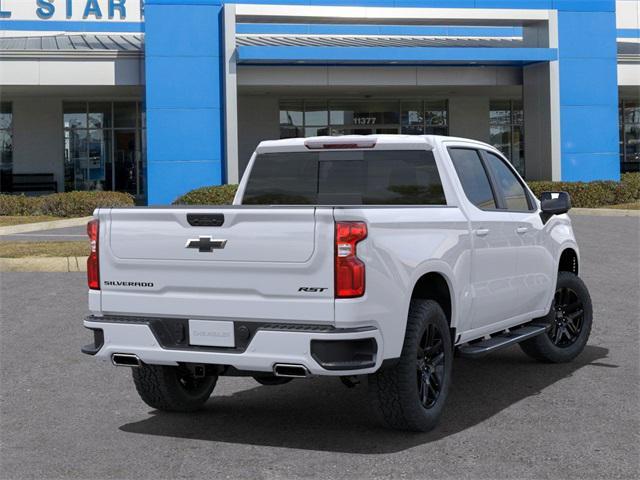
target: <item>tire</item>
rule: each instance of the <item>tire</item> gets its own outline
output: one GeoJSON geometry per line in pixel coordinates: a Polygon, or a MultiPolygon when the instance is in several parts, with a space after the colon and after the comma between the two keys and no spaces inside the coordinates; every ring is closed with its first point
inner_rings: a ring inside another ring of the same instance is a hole
{"type": "Polygon", "coordinates": [[[546,318],[552,326],[546,333],[520,343],[520,346],[524,353],[536,360],[549,363],[562,363],[571,361],[582,352],[589,338],[592,325],[592,305],[589,292],[583,281],[573,273],[561,271],[558,275],[555,297],[550,311],[546,318]]]}
{"type": "Polygon", "coordinates": [[[273,375],[268,374],[266,375],[259,375],[253,376],[254,380],[260,384],[266,386],[272,386],[283,385],[288,383],[294,379],[290,377],[280,377],[273,375]]]}
{"type": "Polygon", "coordinates": [[[368,377],[370,400],[378,417],[384,425],[395,429],[425,432],[434,428],[440,419],[448,394],[451,378],[453,352],[448,321],[440,305],[433,300],[412,300],[410,307],[401,356],[395,364],[383,368],[368,377]]]}
{"type": "Polygon", "coordinates": [[[210,376],[199,378],[193,377],[187,368],[180,366],[171,366],[149,365],[143,364],[142,366],[132,369],[133,380],[138,393],[143,401],[151,407],[162,411],[185,412],[195,411],[201,408],[209,398],[218,380],[218,376],[210,376]]]}

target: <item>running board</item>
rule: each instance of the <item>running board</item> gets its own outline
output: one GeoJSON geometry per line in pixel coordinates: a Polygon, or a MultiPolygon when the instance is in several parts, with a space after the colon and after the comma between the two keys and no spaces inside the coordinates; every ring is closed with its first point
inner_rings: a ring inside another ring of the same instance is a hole
{"type": "Polygon", "coordinates": [[[458,348],[459,356],[471,358],[477,358],[498,350],[512,345],[544,333],[548,329],[548,325],[530,324],[529,325],[513,329],[508,332],[504,332],[483,340],[470,344],[466,344],[458,348]]]}

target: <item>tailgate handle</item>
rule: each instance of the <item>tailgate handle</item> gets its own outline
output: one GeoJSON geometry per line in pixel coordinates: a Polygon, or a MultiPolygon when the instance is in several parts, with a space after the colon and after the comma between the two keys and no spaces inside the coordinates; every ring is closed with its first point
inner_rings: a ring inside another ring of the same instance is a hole
{"type": "Polygon", "coordinates": [[[196,227],[218,227],[223,225],[224,221],[224,214],[210,214],[188,213],[187,216],[187,220],[190,225],[196,227]]]}

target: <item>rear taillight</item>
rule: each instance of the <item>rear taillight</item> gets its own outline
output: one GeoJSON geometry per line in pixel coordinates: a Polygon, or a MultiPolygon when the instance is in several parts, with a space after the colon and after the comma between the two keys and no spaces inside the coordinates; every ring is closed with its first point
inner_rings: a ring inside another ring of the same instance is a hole
{"type": "Polygon", "coordinates": [[[95,219],[88,222],[87,227],[87,232],[90,242],[90,254],[87,260],[87,279],[89,288],[93,290],[100,290],[99,265],[99,220],[95,219]]]}
{"type": "Polygon", "coordinates": [[[336,222],[335,227],[335,296],[338,298],[350,298],[364,296],[365,288],[365,265],[357,256],[356,247],[357,243],[363,240],[367,237],[367,225],[363,222],[336,222]]]}

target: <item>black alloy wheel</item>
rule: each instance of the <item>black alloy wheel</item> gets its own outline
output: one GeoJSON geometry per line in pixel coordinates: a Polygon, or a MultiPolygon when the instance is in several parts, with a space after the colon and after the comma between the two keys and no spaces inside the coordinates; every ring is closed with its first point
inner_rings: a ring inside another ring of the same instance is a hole
{"type": "Polygon", "coordinates": [[[397,429],[424,432],[431,430],[436,426],[443,412],[451,382],[453,353],[453,345],[448,320],[441,306],[432,299],[413,299],[410,304],[401,356],[368,376],[368,390],[374,413],[385,426],[397,429]]]}
{"type": "Polygon", "coordinates": [[[585,347],[589,338],[593,320],[593,313],[591,300],[589,292],[583,281],[576,275],[570,272],[560,271],[558,275],[556,288],[551,308],[548,314],[544,317],[537,319],[538,323],[546,323],[550,326],[545,334],[538,335],[519,344],[520,348],[529,356],[536,360],[544,362],[559,363],[571,361],[579,355],[585,347]]]}
{"type": "Polygon", "coordinates": [[[584,317],[584,306],[577,293],[572,289],[568,287],[559,287],[555,293],[554,306],[555,315],[553,323],[547,333],[554,345],[561,348],[565,348],[573,344],[579,338],[582,328],[584,317]]]}
{"type": "Polygon", "coordinates": [[[445,357],[444,344],[442,335],[437,326],[429,323],[421,338],[417,351],[417,379],[420,402],[424,408],[432,408],[438,400],[442,389],[445,365],[444,361],[445,357]]]}

